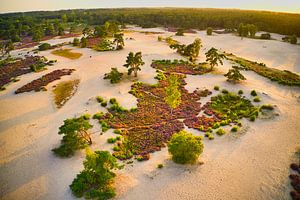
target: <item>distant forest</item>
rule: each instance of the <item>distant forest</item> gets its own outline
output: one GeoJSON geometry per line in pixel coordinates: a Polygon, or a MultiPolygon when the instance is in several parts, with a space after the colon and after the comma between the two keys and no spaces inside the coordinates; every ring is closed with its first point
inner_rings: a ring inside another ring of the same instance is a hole
{"type": "Polygon", "coordinates": [[[80,24],[97,25],[103,24],[107,21],[115,21],[121,24],[136,24],[145,28],[161,26],[168,27],[193,28],[202,30],[208,27],[218,28],[237,29],[240,23],[256,25],[260,31],[263,31],[277,33],[285,35],[296,35],[300,37],[300,14],[282,13],[262,11],[254,11],[231,9],[203,9],[181,8],[128,8],[124,9],[93,9],[50,11],[43,11],[19,13],[0,14],[0,37],[4,39],[9,36],[14,35],[22,36],[22,33],[31,32],[28,30],[33,30],[38,26],[44,24],[48,21],[52,22],[65,21],[66,23],[71,22],[80,24]]]}

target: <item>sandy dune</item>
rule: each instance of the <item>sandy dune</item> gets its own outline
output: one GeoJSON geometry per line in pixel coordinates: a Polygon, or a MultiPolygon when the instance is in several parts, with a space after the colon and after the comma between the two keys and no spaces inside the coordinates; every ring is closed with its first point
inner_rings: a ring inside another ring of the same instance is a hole
{"type": "MultiPolygon", "coordinates": [[[[1,199],[8,200],[22,199],[27,200],[41,199],[45,200],[60,199],[75,199],[68,187],[77,173],[83,168],[82,163],[85,156],[83,152],[79,152],[71,158],[65,159],[56,158],[50,150],[60,144],[60,137],[57,132],[64,119],[87,113],[93,114],[99,111],[106,111],[95,101],[95,96],[99,95],[107,99],[115,96],[123,107],[130,108],[136,106],[136,98],[128,94],[133,77],[126,77],[122,83],[112,86],[107,80],[103,80],[103,75],[113,67],[117,67],[120,71],[125,72],[124,64],[127,54],[131,51],[142,51],[145,63],[138,77],[140,81],[148,83],[155,83],[155,70],[150,67],[152,59],[181,59],[179,55],[175,53],[165,44],[157,41],[157,35],[148,35],[140,33],[126,33],[124,37],[131,37],[136,40],[125,40],[126,45],[124,50],[113,52],[98,52],[88,49],[75,48],[74,51],[83,53],[82,57],[77,60],[71,60],[53,55],[48,51],[40,53],[50,59],[57,59],[58,62],[47,70],[39,73],[32,73],[21,76],[19,82],[8,85],[7,90],[0,92],[0,193],[1,199]],[[52,86],[60,81],[56,81],[47,86],[48,92],[34,92],[15,95],[14,91],[21,86],[53,70],[63,68],[73,68],[77,70],[70,76],[63,77],[62,80],[80,78],[80,84],[76,94],[60,109],[56,109],[52,99],[52,86]]],[[[300,88],[281,86],[252,72],[243,72],[247,79],[244,83],[234,86],[226,82],[222,73],[226,72],[231,65],[227,60],[224,65],[218,69],[221,74],[209,74],[201,76],[187,76],[187,89],[192,91],[198,87],[211,89],[215,85],[235,91],[243,89],[246,95],[253,89],[259,92],[263,103],[277,104],[277,112],[281,115],[271,120],[260,119],[253,123],[244,120],[244,129],[240,135],[229,134],[211,141],[205,140],[205,149],[200,159],[205,164],[192,166],[180,166],[170,161],[167,149],[154,153],[149,161],[126,166],[123,170],[119,171],[116,183],[118,194],[117,199],[139,200],[156,199],[192,199],[203,200],[212,199],[233,200],[250,199],[274,200],[289,199],[289,185],[288,181],[289,165],[294,158],[292,152],[295,146],[300,143],[300,108],[299,104],[300,88]],[[160,170],[156,168],[158,163],[162,163],[166,166],[160,170]]],[[[204,53],[212,46],[252,60],[266,63],[270,67],[289,70],[300,73],[300,45],[292,45],[278,41],[266,41],[241,38],[229,34],[223,35],[206,36],[203,31],[196,34],[188,34],[184,37],[173,37],[184,43],[189,43],[197,37],[201,38],[204,46],[199,57],[200,62],[204,60],[204,53]]],[[[112,129],[101,136],[97,133],[93,134],[94,141],[92,149],[111,150],[112,145],[106,143],[106,139],[113,135],[112,129]]],[[[100,131],[100,127],[95,120],[91,122],[95,125],[92,132],[100,131]]],[[[189,130],[198,135],[203,134],[194,130],[189,130]]],[[[169,36],[174,33],[164,33],[169,36]]]]}

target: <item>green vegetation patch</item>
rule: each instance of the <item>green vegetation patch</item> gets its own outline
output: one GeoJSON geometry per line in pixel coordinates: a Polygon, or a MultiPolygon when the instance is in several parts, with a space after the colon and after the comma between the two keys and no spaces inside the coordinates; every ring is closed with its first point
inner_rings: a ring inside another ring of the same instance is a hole
{"type": "Polygon", "coordinates": [[[259,113],[259,108],[255,107],[251,102],[251,101],[234,93],[228,92],[230,93],[220,94],[217,96],[211,98],[211,102],[208,102],[206,110],[203,112],[209,112],[213,114],[214,115],[216,115],[223,120],[228,120],[232,122],[242,118],[249,118],[252,116],[257,116],[259,113]]]}
{"type": "MultiPolygon", "coordinates": [[[[151,65],[153,68],[164,71],[164,72],[173,73],[179,73],[193,75],[201,75],[207,73],[211,71],[207,63],[202,63],[196,64],[188,61],[180,60],[174,59],[176,60],[154,60],[151,65]]],[[[163,78],[160,74],[156,75],[158,76],[157,79],[163,78]]]]}
{"type": "Polygon", "coordinates": [[[71,49],[57,49],[59,50],[55,50],[51,52],[51,53],[55,55],[60,56],[67,58],[72,59],[72,60],[80,58],[82,55],[81,53],[73,52],[71,52],[71,49]]]}
{"type": "Polygon", "coordinates": [[[226,54],[227,59],[235,62],[240,65],[242,69],[246,70],[250,70],[256,72],[256,73],[269,79],[272,81],[278,82],[279,84],[293,86],[300,86],[300,77],[298,74],[291,72],[287,70],[283,70],[283,71],[278,69],[267,67],[265,64],[252,61],[240,57],[234,56],[236,55],[226,53],[225,56],[226,54]]]}
{"type": "Polygon", "coordinates": [[[54,95],[54,99],[55,103],[56,104],[58,108],[62,107],[75,93],[79,84],[79,79],[77,79],[75,80],[65,81],[58,84],[53,91],[54,95]]]}

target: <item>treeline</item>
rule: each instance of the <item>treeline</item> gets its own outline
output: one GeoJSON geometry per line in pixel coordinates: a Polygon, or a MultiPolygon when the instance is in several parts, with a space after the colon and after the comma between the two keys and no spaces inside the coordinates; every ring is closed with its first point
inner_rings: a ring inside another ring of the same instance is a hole
{"type": "Polygon", "coordinates": [[[145,27],[154,27],[159,26],[204,29],[208,27],[217,28],[237,29],[241,23],[246,24],[253,24],[261,31],[273,32],[285,35],[295,35],[300,36],[300,14],[281,13],[262,11],[252,11],[229,9],[202,9],[180,8],[128,8],[124,9],[100,9],[78,10],[46,11],[19,13],[0,14],[0,34],[1,38],[19,36],[37,28],[42,24],[45,25],[52,21],[57,34],[59,28],[61,32],[63,27],[59,27],[59,22],[84,24],[93,25],[99,25],[103,24],[107,21],[115,21],[121,24],[136,24],[145,27]]]}

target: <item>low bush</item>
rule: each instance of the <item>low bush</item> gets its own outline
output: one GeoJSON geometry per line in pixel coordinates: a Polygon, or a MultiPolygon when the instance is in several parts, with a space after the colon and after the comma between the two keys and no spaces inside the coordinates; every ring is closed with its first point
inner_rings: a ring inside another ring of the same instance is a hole
{"type": "Polygon", "coordinates": [[[213,29],[210,27],[208,27],[206,31],[207,35],[212,35],[213,29]]]}
{"type": "Polygon", "coordinates": [[[238,131],[238,127],[236,126],[235,126],[231,128],[231,132],[237,132],[238,131]]]}
{"type": "Polygon", "coordinates": [[[114,104],[118,102],[117,101],[116,98],[111,98],[109,101],[110,104],[114,104]]]}
{"type": "Polygon", "coordinates": [[[108,143],[112,143],[111,144],[116,142],[118,140],[115,138],[108,138],[107,141],[108,143]]]}
{"type": "Polygon", "coordinates": [[[209,140],[214,140],[214,137],[211,133],[208,137],[209,140]]]}
{"type": "Polygon", "coordinates": [[[97,103],[102,103],[104,100],[102,97],[98,96],[97,95],[96,100],[99,102],[97,103]]]}
{"type": "Polygon", "coordinates": [[[109,79],[110,81],[110,83],[115,84],[120,82],[122,78],[123,74],[124,73],[120,73],[117,69],[118,68],[111,68],[111,72],[109,73],[105,73],[104,75],[104,79],[109,79]]]}
{"type": "Polygon", "coordinates": [[[105,132],[111,128],[105,120],[101,120],[99,121],[102,129],[102,132],[105,132]]]}
{"type": "Polygon", "coordinates": [[[115,129],[113,132],[113,133],[118,134],[122,134],[122,130],[119,129],[115,129]]]}
{"type": "Polygon", "coordinates": [[[51,49],[51,45],[48,43],[42,43],[42,44],[38,46],[38,50],[41,51],[42,51],[46,50],[51,49]]]}
{"type": "Polygon", "coordinates": [[[101,101],[101,106],[104,107],[108,106],[107,105],[107,101],[103,101],[102,103],[101,101]]]}
{"type": "Polygon", "coordinates": [[[93,119],[99,119],[97,120],[101,119],[101,117],[105,114],[102,112],[97,112],[99,113],[95,113],[93,116],[93,119]]]}
{"type": "Polygon", "coordinates": [[[256,116],[255,115],[251,115],[253,116],[250,116],[250,121],[254,122],[256,120],[256,116]]]}
{"type": "Polygon", "coordinates": [[[169,152],[172,156],[172,160],[177,163],[181,164],[190,163],[195,163],[200,155],[203,151],[202,137],[198,136],[193,136],[193,134],[185,131],[180,131],[180,132],[173,134],[168,144],[168,150],[169,152]]]}
{"type": "Polygon", "coordinates": [[[228,90],[224,89],[221,91],[223,94],[228,94],[229,93],[228,90]]]}
{"type": "Polygon", "coordinates": [[[214,86],[214,90],[219,91],[220,87],[218,86],[214,86]]]}
{"type": "Polygon", "coordinates": [[[261,101],[259,97],[256,97],[252,100],[255,102],[260,102],[261,101]]]}
{"type": "Polygon", "coordinates": [[[269,110],[274,110],[274,106],[273,106],[269,104],[265,104],[260,107],[261,111],[262,109],[269,110]]]}
{"type": "Polygon", "coordinates": [[[162,164],[158,164],[157,167],[159,169],[163,168],[165,166],[162,164]]]}
{"type": "Polygon", "coordinates": [[[79,46],[80,45],[80,41],[79,38],[74,38],[72,43],[74,47],[75,46],[79,46]]]}
{"type": "Polygon", "coordinates": [[[225,130],[221,128],[217,130],[216,133],[217,135],[221,136],[225,134],[226,134],[225,130]]]}
{"type": "Polygon", "coordinates": [[[113,147],[113,151],[120,151],[120,147],[118,145],[113,147]]]}
{"type": "Polygon", "coordinates": [[[257,96],[257,92],[254,90],[252,90],[250,94],[252,95],[250,96],[257,96]]]}
{"type": "Polygon", "coordinates": [[[240,95],[244,94],[243,93],[243,90],[239,90],[238,93],[240,95]]]}

